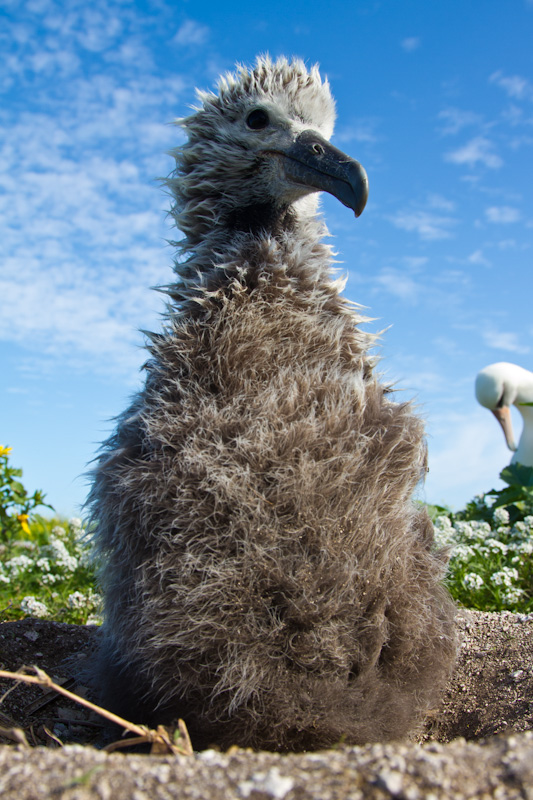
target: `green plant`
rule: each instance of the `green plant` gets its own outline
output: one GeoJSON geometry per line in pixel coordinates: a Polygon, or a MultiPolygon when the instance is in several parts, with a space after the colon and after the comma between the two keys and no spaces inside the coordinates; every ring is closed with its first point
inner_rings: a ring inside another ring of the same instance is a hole
{"type": "Polygon", "coordinates": [[[27,536],[31,535],[29,524],[30,517],[35,508],[39,506],[45,506],[53,510],[51,505],[45,503],[45,496],[42,492],[37,490],[30,496],[19,479],[23,476],[22,470],[10,466],[8,456],[13,448],[0,445],[0,541],[5,544],[20,537],[22,533],[27,536]]]}
{"type": "Polygon", "coordinates": [[[36,491],[30,497],[21,482],[22,470],[11,467],[7,459],[12,448],[0,447],[0,619],[15,619],[28,615],[75,623],[98,622],[99,597],[94,588],[94,575],[89,559],[89,550],[82,521],[76,517],[67,521],[57,518],[47,519],[35,513],[36,506],[53,507],[46,503],[44,493],[36,491]]]}
{"type": "Polygon", "coordinates": [[[434,525],[437,544],[449,548],[451,552],[447,580],[452,596],[465,607],[488,611],[506,610],[527,613],[533,610],[533,468],[515,464],[504,469],[500,476],[507,486],[475,497],[464,510],[456,513],[443,509],[444,513],[434,515],[434,525]]]}
{"type": "Polygon", "coordinates": [[[464,510],[454,515],[456,519],[471,520],[483,520],[490,523],[493,519],[494,513],[498,508],[503,508],[509,513],[509,520],[511,524],[533,514],[533,467],[525,466],[521,464],[511,464],[502,470],[499,477],[508,485],[499,490],[493,489],[482,495],[478,495],[468,504],[464,510]]]}
{"type": "Polygon", "coordinates": [[[81,520],[75,517],[67,521],[56,518],[48,519],[35,515],[30,522],[31,538],[13,540],[4,550],[0,571],[0,611],[5,619],[16,619],[26,616],[34,616],[65,622],[83,624],[90,622],[99,623],[100,598],[95,590],[93,569],[91,565],[89,548],[81,520]]]}

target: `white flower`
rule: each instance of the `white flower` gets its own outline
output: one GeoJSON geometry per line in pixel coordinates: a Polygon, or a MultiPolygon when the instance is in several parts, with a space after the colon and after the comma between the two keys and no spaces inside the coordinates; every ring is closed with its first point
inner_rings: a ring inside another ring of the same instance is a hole
{"type": "Polygon", "coordinates": [[[511,587],[513,580],[519,580],[519,575],[518,570],[512,567],[504,567],[502,570],[495,573],[491,576],[491,580],[494,585],[501,585],[511,587]]]}
{"type": "Polygon", "coordinates": [[[434,524],[434,536],[437,547],[447,547],[454,543],[454,538],[455,532],[448,516],[442,515],[435,519],[434,524]]]}
{"type": "Polygon", "coordinates": [[[477,541],[484,541],[488,535],[492,534],[492,530],[488,522],[475,520],[470,522],[471,538],[477,541]]]}
{"type": "Polygon", "coordinates": [[[51,572],[46,572],[40,576],[40,580],[43,585],[52,585],[57,582],[62,580],[62,576],[55,574],[51,572]]]}
{"type": "Polygon", "coordinates": [[[52,533],[53,535],[62,539],[66,536],[66,531],[64,527],[57,525],[59,526],[54,526],[52,529],[52,533]]]}
{"type": "Polygon", "coordinates": [[[37,568],[44,572],[50,572],[51,570],[50,563],[49,559],[42,557],[38,559],[37,558],[36,564],[37,568]]]}
{"type": "Polygon", "coordinates": [[[67,599],[68,606],[71,608],[82,609],[86,607],[88,603],[88,599],[82,592],[76,591],[70,594],[67,599]]]}
{"type": "Polygon", "coordinates": [[[505,554],[509,551],[509,546],[503,542],[492,537],[485,540],[486,545],[490,548],[491,552],[496,553],[500,552],[505,554]]]}
{"type": "Polygon", "coordinates": [[[26,614],[37,617],[46,617],[48,614],[48,610],[45,604],[39,601],[33,596],[25,596],[20,603],[21,610],[26,614]]]}
{"type": "Polygon", "coordinates": [[[102,599],[99,594],[91,590],[90,589],[86,595],[81,592],[77,591],[70,594],[67,599],[67,602],[70,608],[81,609],[86,609],[89,607],[97,608],[101,603],[102,599]]]}
{"type": "Polygon", "coordinates": [[[97,614],[92,614],[88,615],[86,624],[89,625],[101,625],[103,620],[101,616],[97,614]]]}
{"type": "Polygon", "coordinates": [[[68,573],[74,572],[78,566],[78,560],[68,552],[64,542],[55,536],[51,536],[49,544],[40,549],[43,556],[49,557],[56,567],[68,573]]]}
{"type": "Polygon", "coordinates": [[[452,552],[452,558],[455,560],[464,562],[476,555],[475,550],[469,545],[461,544],[457,544],[454,548],[452,552]]]}
{"type": "Polygon", "coordinates": [[[6,569],[9,571],[11,579],[18,577],[21,573],[29,570],[34,567],[34,561],[27,556],[23,555],[19,555],[8,560],[5,565],[6,569]]]}
{"type": "Polygon", "coordinates": [[[464,521],[459,520],[455,522],[454,527],[456,531],[462,539],[468,539],[472,536],[473,532],[471,525],[471,523],[464,521]]]}
{"type": "Polygon", "coordinates": [[[436,528],[443,529],[452,529],[452,525],[450,520],[448,516],[444,515],[441,515],[435,518],[434,524],[436,528]]]}
{"type": "Polygon", "coordinates": [[[471,572],[464,575],[463,579],[463,583],[467,589],[475,590],[480,588],[484,585],[484,581],[479,574],[471,572]]]}
{"type": "Polygon", "coordinates": [[[494,510],[493,515],[493,521],[499,525],[507,525],[509,522],[509,515],[508,511],[504,508],[499,507],[494,510]]]}
{"type": "Polygon", "coordinates": [[[87,597],[89,602],[93,604],[95,606],[99,606],[101,605],[103,600],[102,596],[98,593],[91,590],[89,590],[87,597]]]}
{"type": "Polygon", "coordinates": [[[76,517],[71,517],[68,522],[71,529],[76,532],[81,530],[82,528],[82,521],[81,519],[76,517]]]}
{"type": "Polygon", "coordinates": [[[514,587],[507,590],[502,596],[502,600],[505,604],[513,606],[521,599],[524,594],[524,590],[514,587]]]}

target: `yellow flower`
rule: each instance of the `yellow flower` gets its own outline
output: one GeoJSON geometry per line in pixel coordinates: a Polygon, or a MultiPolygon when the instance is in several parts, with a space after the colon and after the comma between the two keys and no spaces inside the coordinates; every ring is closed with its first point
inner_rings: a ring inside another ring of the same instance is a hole
{"type": "Polygon", "coordinates": [[[12,451],[12,447],[1,446],[0,444],[0,456],[6,455],[8,454],[12,451]]]}
{"type": "Polygon", "coordinates": [[[28,524],[28,518],[29,518],[28,514],[20,514],[16,517],[20,523],[23,530],[27,535],[31,535],[31,531],[28,524]]]}

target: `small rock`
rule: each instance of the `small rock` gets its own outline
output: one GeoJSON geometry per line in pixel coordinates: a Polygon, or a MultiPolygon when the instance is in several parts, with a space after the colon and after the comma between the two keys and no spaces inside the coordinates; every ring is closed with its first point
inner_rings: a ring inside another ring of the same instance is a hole
{"type": "Polygon", "coordinates": [[[400,771],[384,769],[380,771],[376,779],[376,783],[387,790],[393,797],[397,796],[402,792],[403,786],[403,777],[400,771]]]}
{"type": "Polygon", "coordinates": [[[282,800],[286,795],[294,787],[294,782],[292,778],[282,776],[277,767],[273,767],[266,773],[257,773],[251,776],[251,780],[241,781],[238,785],[238,789],[241,797],[248,798],[253,791],[265,793],[276,800],[282,800]]]}

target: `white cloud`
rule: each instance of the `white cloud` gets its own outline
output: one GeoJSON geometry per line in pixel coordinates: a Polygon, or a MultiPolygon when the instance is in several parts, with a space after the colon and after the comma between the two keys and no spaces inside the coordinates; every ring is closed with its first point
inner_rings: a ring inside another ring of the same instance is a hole
{"type": "Polygon", "coordinates": [[[446,153],[444,157],[446,161],[462,165],[466,165],[472,168],[479,163],[493,169],[499,168],[503,165],[503,161],[500,156],[494,153],[494,145],[490,140],[483,136],[477,136],[472,139],[462,147],[450,152],[446,153]]]}
{"type": "Polygon", "coordinates": [[[432,208],[442,211],[450,212],[455,209],[455,204],[447,199],[441,195],[437,194],[430,194],[428,197],[428,205],[432,208]]]}
{"type": "MultiPolygon", "coordinates": [[[[165,243],[170,227],[165,213],[170,203],[154,179],[169,172],[174,164],[164,152],[183,139],[180,130],[166,124],[176,116],[185,82],[180,75],[145,72],[139,77],[136,64],[124,56],[109,67],[105,48],[121,28],[111,20],[117,7],[100,4],[98,13],[89,6],[80,6],[73,13],[59,14],[53,2],[47,0],[41,7],[49,33],[43,43],[28,22],[28,36],[12,43],[11,78],[36,100],[19,111],[0,106],[0,241],[2,245],[0,339],[23,346],[36,367],[45,369],[45,359],[126,375],[144,358],[137,348],[143,339],[136,329],[158,325],[157,314],[164,300],[148,287],[170,282],[172,253],[165,243]],[[84,47],[91,50],[90,68],[80,69],[78,55],[84,47]],[[40,63],[47,72],[41,74],[34,71],[40,63]],[[67,82],[64,78],[64,70],[71,70],[67,82]]],[[[131,39],[132,46],[145,68],[148,61],[142,60],[143,42],[131,39]]],[[[126,25],[130,11],[124,7],[120,20],[126,25]]]]}
{"type": "Polygon", "coordinates": [[[419,369],[421,370],[411,372],[402,378],[401,384],[402,390],[415,393],[427,397],[429,394],[442,392],[445,385],[445,379],[440,371],[429,369],[419,369]]]}
{"type": "Polygon", "coordinates": [[[381,138],[376,134],[375,129],[378,123],[375,119],[362,118],[355,121],[350,125],[341,127],[335,134],[335,141],[339,144],[355,141],[359,143],[377,143],[381,138]]]}
{"type": "Polygon", "coordinates": [[[419,48],[421,44],[421,41],[419,37],[407,37],[401,41],[401,47],[407,52],[411,52],[419,48]]]}
{"type": "Polygon", "coordinates": [[[511,332],[499,331],[493,328],[482,331],[482,337],[486,345],[492,348],[509,352],[524,354],[530,352],[530,346],[522,343],[521,344],[518,334],[511,332]]]}
{"type": "Polygon", "coordinates": [[[485,214],[489,222],[494,223],[503,223],[505,224],[517,222],[521,219],[521,214],[518,209],[508,206],[493,206],[485,209],[485,214]]]}
{"type": "Polygon", "coordinates": [[[533,84],[526,78],[519,75],[505,76],[501,71],[497,71],[490,76],[489,80],[504,89],[508,96],[517,99],[526,99],[533,100],[533,84]]]}
{"type": "Polygon", "coordinates": [[[466,127],[482,123],[482,118],[479,114],[469,111],[465,111],[454,107],[450,107],[440,112],[438,118],[444,120],[445,124],[441,131],[444,135],[455,134],[466,127]]]}
{"type": "Polygon", "coordinates": [[[422,256],[405,256],[401,259],[406,265],[414,271],[418,271],[427,264],[429,260],[428,257],[422,256]]]}
{"type": "Polygon", "coordinates": [[[456,341],[446,336],[438,336],[432,340],[433,345],[437,348],[449,358],[456,358],[464,356],[464,352],[456,341]]]}
{"type": "Polygon", "coordinates": [[[491,262],[485,257],[481,249],[477,249],[467,258],[468,262],[472,264],[484,266],[490,266],[491,262]]]}
{"type": "Polygon", "coordinates": [[[390,268],[384,270],[375,278],[375,282],[382,288],[388,292],[404,301],[412,303],[417,303],[421,287],[410,276],[398,270],[390,268]]]}
{"type": "Polygon", "coordinates": [[[206,43],[209,37],[210,31],[208,27],[201,24],[191,19],[189,19],[184,21],[176,33],[174,37],[173,41],[182,46],[198,46],[206,43]]]}
{"type": "Polygon", "coordinates": [[[456,220],[448,216],[444,216],[420,210],[421,211],[399,211],[389,219],[396,227],[409,232],[415,232],[424,240],[435,240],[449,238],[451,235],[450,228],[455,224],[456,220]]]}

